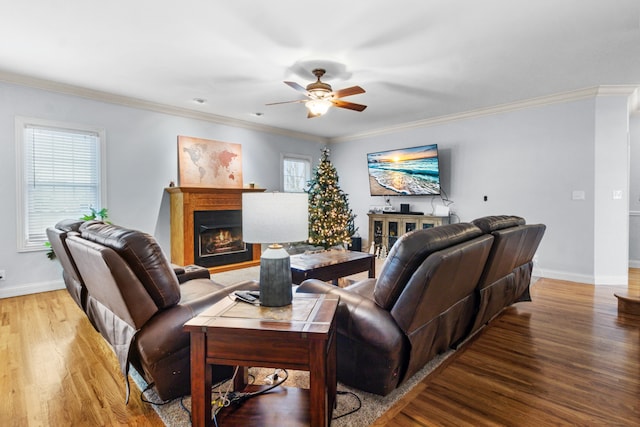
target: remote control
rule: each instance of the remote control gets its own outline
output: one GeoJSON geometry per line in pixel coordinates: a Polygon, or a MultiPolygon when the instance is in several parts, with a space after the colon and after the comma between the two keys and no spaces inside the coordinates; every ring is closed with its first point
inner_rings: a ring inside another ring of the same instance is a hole
{"type": "Polygon", "coordinates": [[[244,302],[246,302],[252,304],[256,302],[258,298],[257,298],[249,293],[249,291],[236,291],[234,294],[236,298],[244,302]]]}

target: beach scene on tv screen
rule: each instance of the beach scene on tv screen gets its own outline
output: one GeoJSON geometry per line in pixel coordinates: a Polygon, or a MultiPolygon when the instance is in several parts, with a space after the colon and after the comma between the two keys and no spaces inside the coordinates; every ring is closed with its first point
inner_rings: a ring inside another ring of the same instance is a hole
{"type": "Polygon", "coordinates": [[[431,145],[380,152],[367,154],[369,180],[372,195],[435,195],[440,194],[440,181],[437,145],[431,145]]]}

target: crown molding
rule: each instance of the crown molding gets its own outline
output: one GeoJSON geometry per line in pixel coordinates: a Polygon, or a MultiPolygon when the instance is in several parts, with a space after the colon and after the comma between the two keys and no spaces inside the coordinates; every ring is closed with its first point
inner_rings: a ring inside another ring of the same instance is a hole
{"type": "Polygon", "coordinates": [[[274,134],[326,144],[330,141],[327,138],[270,126],[262,125],[250,122],[209,113],[192,110],[115,94],[47,80],[8,72],[0,70],[0,81],[70,95],[81,97],[88,99],[131,107],[193,119],[206,121],[218,124],[274,134]]]}
{"type": "Polygon", "coordinates": [[[639,85],[604,85],[555,94],[458,113],[420,120],[360,133],[338,137],[328,138],[250,122],[184,108],[177,107],[110,93],[4,71],[0,71],[0,81],[46,90],[129,107],[142,109],[229,126],[269,133],[326,144],[344,142],[420,128],[434,126],[464,120],[554,104],[575,101],[600,96],[629,96],[629,109],[631,114],[640,114],[640,97],[638,93],[639,85]]]}
{"type": "Polygon", "coordinates": [[[580,100],[601,96],[628,96],[632,99],[636,96],[636,110],[638,109],[637,94],[639,86],[635,85],[612,85],[610,86],[599,86],[545,96],[479,109],[411,122],[372,131],[340,137],[331,138],[330,143],[338,143],[408,130],[445,124],[458,121],[515,111],[524,109],[580,100]]]}

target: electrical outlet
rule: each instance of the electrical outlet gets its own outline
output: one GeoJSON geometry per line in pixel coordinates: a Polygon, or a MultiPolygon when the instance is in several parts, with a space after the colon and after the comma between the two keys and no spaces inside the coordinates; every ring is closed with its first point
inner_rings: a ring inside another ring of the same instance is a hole
{"type": "Polygon", "coordinates": [[[0,270],[0,280],[5,280],[5,270],[0,270]]]}

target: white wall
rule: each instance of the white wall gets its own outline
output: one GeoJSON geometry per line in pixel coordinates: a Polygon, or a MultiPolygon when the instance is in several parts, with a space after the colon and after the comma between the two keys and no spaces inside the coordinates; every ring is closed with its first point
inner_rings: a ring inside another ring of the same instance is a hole
{"type": "MultiPolygon", "coordinates": [[[[629,180],[628,159],[623,155],[627,118],[621,96],[604,99],[597,97],[445,122],[434,125],[355,139],[331,145],[331,159],[339,173],[341,186],[348,194],[360,234],[367,240],[369,206],[384,204],[382,197],[370,197],[366,167],[366,152],[436,143],[440,150],[443,188],[455,203],[451,206],[462,222],[486,215],[505,214],[521,215],[530,223],[545,223],[548,229],[538,253],[536,273],[544,276],[589,283],[624,280],[627,256],[640,260],[640,221],[634,215],[628,226],[628,209],[640,213],[640,148],[640,117],[631,118],[632,153],[631,182],[622,202],[611,200],[611,190],[621,188],[629,180]],[[571,200],[573,190],[585,191],[585,200],[571,200]],[[607,156],[609,144],[613,144],[612,157],[607,156]],[[605,250],[596,250],[596,245],[604,244],[605,250]],[[629,244],[628,233],[635,236],[629,244]]],[[[16,253],[16,183],[14,121],[16,115],[105,127],[107,134],[108,207],[113,222],[155,234],[165,251],[169,252],[169,206],[165,186],[177,177],[177,135],[186,135],[243,144],[243,179],[270,189],[279,188],[280,152],[310,155],[317,163],[322,143],[119,105],[0,82],[0,222],[0,269],[6,270],[6,280],[0,283],[0,297],[61,287],[59,264],[47,261],[44,252],[16,253]]],[[[431,213],[432,201],[440,204],[440,199],[397,197],[391,201],[396,206],[408,202],[413,210],[431,213]]]]}
{"type": "Polygon", "coordinates": [[[595,160],[594,235],[594,275],[596,283],[626,285],[628,281],[629,198],[629,123],[628,98],[618,96],[601,96],[596,99],[595,120],[595,160]],[[626,237],[625,245],[620,244],[621,237],[626,237]]]}
{"type": "Polygon", "coordinates": [[[107,206],[111,220],[115,223],[154,234],[166,253],[170,254],[168,197],[164,189],[172,179],[177,182],[177,135],[185,135],[242,144],[244,182],[254,181],[257,186],[278,191],[280,184],[280,152],[295,153],[311,156],[316,163],[320,156],[321,143],[258,131],[113,104],[16,85],[0,83],[0,187],[1,191],[0,220],[0,269],[6,270],[6,281],[0,281],[0,297],[5,297],[62,287],[60,264],[47,260],[44,252],[18,253],[16,249],[16,182],[14,120],[16,115],[91,125],[106,128],[107,158],[107,206]]]}
{"type": "MultiPolygon", "coordinates": [[[[523,216],[529,223],[545,223],[547,230],[538,252],[535,273],[543,276],[596,284],[594,268],[595,247],[594,212],[596,164],[604,165],[595,158],[596,116],[607,113],[606,102],[596,107],[596,97],[582,100],[535,107],[504,113],[448,122],[441,124],[332,144],[332,159],[338,171],[342,188],[349,196],[361,235],[366,239],[368,231],[368,206],[384,204],[382,198],[369,196],[366,166],[366,153],[388,149],[438,143],[441,158],[442,184],[450,199],[456,202],[451,206],[462,222],[486,215],[510,214],[523,216]],[[573,190],[585,191],[585,200],[572,200],[573,190]],[[486,194],[488,202],[482,201],[486,194]]],[[[400,203],[410,203],[413,211],[431,212],[432,197],[397,197],[390,202],[398,209],[400,203]]],[[[627,236],[617,233],[614,248],[626,252],[627,236]]],[[[605,224],[620,220],[618,213],[600,220],[605,224]]],[[[619,269],[607,272],[608,276],[626,276],[626,272],[619,269]]],[[[606,216],[606,206],[613,203],[610,197],[601,203],[606,216]]],[[[600,185],[608,185],[608,178],[602,177],[600,185]]]]}

